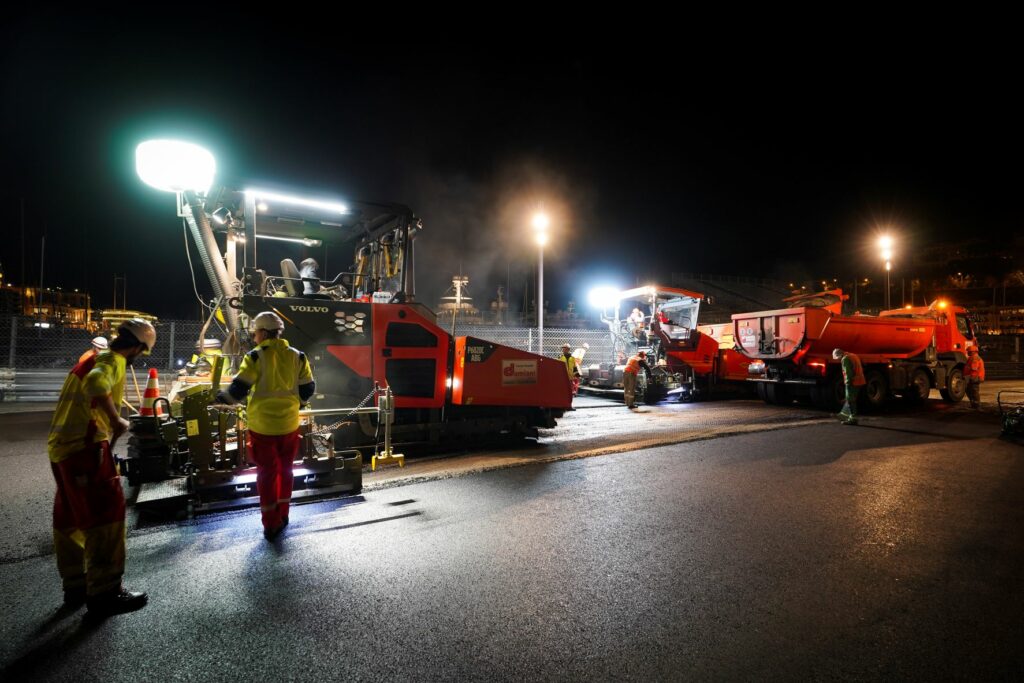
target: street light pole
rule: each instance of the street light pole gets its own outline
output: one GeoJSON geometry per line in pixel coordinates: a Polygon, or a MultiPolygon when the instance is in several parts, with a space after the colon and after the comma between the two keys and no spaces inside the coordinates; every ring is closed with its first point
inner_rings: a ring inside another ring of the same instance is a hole
{"type": "Polygon", "coordinates": [[[891,262],[886,260],[886,290],[885,303],[886,309],[891,309],[890,296],[890,280],[891,262]]]}
{"type": "Polygon", "coordinates": [[[539,248],[538,290],[538,347],[539,351],[543,356],[544,324],[543,316],[544,308],[544,246],[540,243],[539,248]]]}
{"type": "Polygon", "coordinates": [[[881,257],[885,263],[886,276],[885,307],[887,310],[891,308],[890,295],[890,281],[891,263],[893,255],[893,239],[887,235],[882,235],[877,242],[881,250],[881,257]]]}
{"type": "Polygon", "coordinates": [[[550,221],[545,213],[537,212],[533,218],[534,237],[538,247],[538,283],[537,310],[538,332],[538,351],[541,356],[544,352],[543,335],[544,295],[543,264],[544,249],[548,240],[547,229],[550,221]]]}

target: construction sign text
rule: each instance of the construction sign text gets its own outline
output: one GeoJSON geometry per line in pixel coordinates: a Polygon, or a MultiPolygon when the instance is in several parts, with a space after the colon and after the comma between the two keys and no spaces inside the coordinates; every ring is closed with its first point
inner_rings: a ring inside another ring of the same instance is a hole
{"type": "Polygon", "coordinates": [[[533,384],[537,384],[538,374],[538,368],[536,360],[502,360],[502,385],[533,384]]]}

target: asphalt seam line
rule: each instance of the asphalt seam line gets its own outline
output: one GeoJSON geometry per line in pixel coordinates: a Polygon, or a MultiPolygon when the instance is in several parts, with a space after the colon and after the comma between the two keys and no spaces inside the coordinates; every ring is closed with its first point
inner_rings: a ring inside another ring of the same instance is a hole
{"type": "Polygon", "coordinates": [[[409,485],[457,478],[481,473],[531,465],[596,457],[698,441],[710,440],[724,437],[757,432],[764,432],[830,423],[835,421],[829,418],[814,418],[805,420],[767,426],[761,425],[740,425],[721,431],[710,429],[692,431],[688,433],[588,449],[576,452],[563,453],[540,457],[518,456],[500,461],[454,470],[417,475],[401,476],[363,484],[362,493],[377,491],[409,485]]]}

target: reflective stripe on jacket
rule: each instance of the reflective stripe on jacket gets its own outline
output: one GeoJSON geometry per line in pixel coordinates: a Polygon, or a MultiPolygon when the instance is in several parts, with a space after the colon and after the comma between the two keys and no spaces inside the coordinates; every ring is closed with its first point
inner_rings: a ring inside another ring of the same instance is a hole
{"type": "Polygon", "coordinates": [[[62,388],[51,424],[48,440],[48,454],[51,461],[57,463],[92,444],[109,440],[113,434],[108,416],[98,405],[99,400],[110,394],[115,406],[120,406],[123,395],[126,366],[126,360],[123,355],[108,350],[79,362],[68,375],[62,388]]]}
{"type": "Polygon", "coordinates": [[[965,378],[976,378],[980,381],[985,381],[985,372],[984,363],[980,356],[976,354],[971,356],[964,367],[963,374],[965,378]]]}
{"type": "Polygon", "coordinates": [[[845,385],[853,386],[864,386],[866,382],[861,362],[857,355],[850,353],[846,353],[843,357],[841,362],[845,385]]]}
{"type": "Polygon", "coordinates": [[[235,380],[244,384],[250,388],[247,411],[248,428],[257,433],[272,436],[288,434],[298,429],[300,400],[299,387],[314,382],[307,356],[297,349],[291,348],[285,339],[267,339],[245,356],[235,380]]]}

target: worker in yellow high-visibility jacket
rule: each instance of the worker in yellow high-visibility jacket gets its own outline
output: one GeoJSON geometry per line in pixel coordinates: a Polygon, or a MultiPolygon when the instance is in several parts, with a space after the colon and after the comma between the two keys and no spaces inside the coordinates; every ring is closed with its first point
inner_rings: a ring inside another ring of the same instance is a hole
{"type": "Polygon", "coordinates": [[[299,444],[299,407],[311,398],[315,390],[315,383],[307,357],[304,353],[290,346],[281,336],[285,325],[279,316],[271,312],[262,312],[254,318],[254,336],[257,346],[245,356],[238,372],[228,389],[218,393],[217,401],[221,403],[238,403],[248,396],[247,417],[252,457],[257,467],[257,483],[265,538],[272,541],[287,524],[293,481],[292,471],[299,444]]]}
{"type": "Polygon", "coordinates": [[[577,395],[581,377],[578,359],[572,354],[570,345],[566,343],[561,346],[562,354],[561,359],[565,365],[572,388],[572,394],[574,397],[577,395]]]}
{"type": "Polygon", "coordinates": [[[185,369],[185,373],[189,375],[206,375],[210,374],[217,358],[223,355],[221,340],[214,338],[205,338],[196,343],[195,347],[195,351],[185,369]]]}
{"type": "Polygon", "coordinates": [[[135,610],[146,604],[147,594],[127,590],[122,583],[125,560],[125,499],[111,449],[117,438],[127,430],[129,422],[120,416],[119,407],[123,394],[126,367],[140,355],[149,354],[155,344],[157,332],[149,322],[137,318],[122,322],[107,351],[86,357],[71,370],[64,384],[52,420],[48,440],[48,453],[57,487],[53,515],[54,544],[58,569],[63,582],[65,604],[74,607],[86,601],[90,613],[111,614],[135,610]]]}

